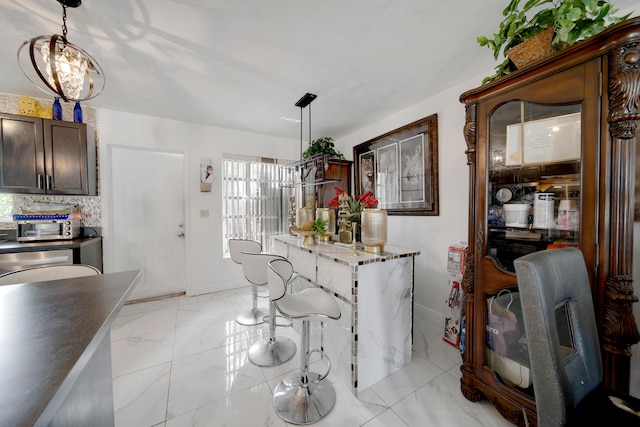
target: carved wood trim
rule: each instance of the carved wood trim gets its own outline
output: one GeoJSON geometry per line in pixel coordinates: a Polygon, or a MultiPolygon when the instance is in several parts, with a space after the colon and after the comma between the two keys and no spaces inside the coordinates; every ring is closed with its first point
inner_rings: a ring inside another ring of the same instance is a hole
{"type": "Polygon", "coordinates": [[[468,149],[464,152],[467,156],[467,165],[475,165],[476,161],[476,114],[477,108],[476,104],[475,104],[465,106],[465,123],[463,131],[465,140],[468,149]]]}
{"type": "Polygon", "coordinates": [[[613,138],[626,139],[632,139],[636,136],[637,121],[640,117],[638,109],[640,104],[640,44],[632,43],[620,47],[610,53],[609,106],[608,122],[610,123],[610,133],[613,138]]]}
{"type": "Polygon", "coordinates": [[[468,245],[465,251],[466,253],[465,257],[464,270],[462,281],[462,284],[465,294],[470,295],[474,294],[474,281],[475,261],[473,257],[473,252],[468,245]]]}
{"type": "Polygon", "coordinates": [[[604,385],[622,392],[628,393],[631,346],[640,341],[640,337],[633,313],[633,304],[639,300],[634,295],[632,275],[633,229],[633,219],[634,213],[633,200],[635,169],[635,163],[633,145],[636,141],[637,122],[640,117],[640,43],[628,43],[612,50],[609,54],[609,76],[608,89],[609,105],[608,118],[612,152],[611,161],[612,174],[619,177],[611,182],[611,237],[609,277],[605,285],[602,303],[602,324],[601,335],[604,354],[605,372],[604,385]]]}
{"type": "Polygon", "coordinates": [[[528,424],[525,423],[522,410],[512,410],[503,404],[501,400],[498,396],[494,396],[491,400],[494,406],[501,415],[509,422],[518,426],[523,427],[528,424]]]}
{"type": "Polygon", "coordinates": [[[605,351],[620,355],[631,356],[631,346],[640,341],[640,333],[638,330],[633,313],[633,303],[638,302],[638,298],[634,295],[633,282],[630,276],[623,275],[619,275],[608,280],[606,286],[604,306],[603,339],[605,351]]]}
{"type": "Polygon", "coordinates": [[[481,400],[482,396],[478,390],[474,387],[468,385],[461,381],[461,391],[464,397],[468,400],[472,402],[477,402],[481,400]]]}

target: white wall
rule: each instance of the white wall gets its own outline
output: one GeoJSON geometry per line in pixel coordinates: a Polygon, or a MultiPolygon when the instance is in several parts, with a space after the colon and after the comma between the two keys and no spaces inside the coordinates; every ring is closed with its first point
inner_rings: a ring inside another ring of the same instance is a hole
{"type": "Polygon", "coordinates": [[[458,100],[462,92],[479,86],[482,80],[490,72],[486,72],[482,75],[444,91],[439,94],[376,123],[340,139],[337,144],[343,153],[352,157],[353,152],[352,147],[417,120],[436,113],[438,117],[439,216],[388,216],[388,243],[391,244],[420,250],[420,255],[416,257],[415,272],[415,313],[427,318],[444,326],[443,311],[449,291],[447,265],[447,250],[450,245],[467,241],[468,219],[468,180],[469,172],[465,153],[466,145],[463,135],[465,115],[464,106],[458,100]]]}
{"type": "Polygon", "coordinates": [[[185,242],[187,294],[192,295],[227,289],[230,285],[246,286],[240,267],[230,260],[222,258],[221,175],[222,154],[228,153],[286,159],[297,159],[299,148],[299,140],[291,140],[238,131],[107,110],[99,110],[99,132],[100,188],[102,199],[104,247],[104,272],[114,271],[110,233],[110,201],[108,151],[109,146],[141,147],[166,151],[184,153],[186,161],[185,198],[186,207],[185,242]],[[200,157],[212,158],[216,177],[211,192],[200,193],[200,157]],[[209,210],[209,217],[201,217],[201,210],[209,210]]]}

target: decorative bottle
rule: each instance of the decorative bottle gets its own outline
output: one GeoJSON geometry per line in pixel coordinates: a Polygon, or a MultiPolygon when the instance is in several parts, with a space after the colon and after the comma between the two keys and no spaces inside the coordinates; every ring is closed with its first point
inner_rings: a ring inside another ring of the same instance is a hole
{"type": "Polygon", "coordinates": [[[59,100],[59,97],[55,97],[55,100],[52,106],[52,118],[55,120],[62,120],[62,107],[59,100]]]}
{"type": "Polygon", "coordinates": [[[82,123],[83,122],[82,109],[79,101],[76,101],[75,105],[73,110],[74,122],[78,123],[82,123]]]}

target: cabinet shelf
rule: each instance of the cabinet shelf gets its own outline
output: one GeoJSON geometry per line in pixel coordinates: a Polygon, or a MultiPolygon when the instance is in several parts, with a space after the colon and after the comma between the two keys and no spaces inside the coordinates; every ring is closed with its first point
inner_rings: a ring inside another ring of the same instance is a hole
{"type": "Polygon", "coordinates": [[[291,180],[283,180],[281,187],[286,188],[306,187],[333,183],[339,183],[343,181],[342,173],[343,169],[341,166],[350,164],[351,162],[347,161],[338,155],[324,154],[318,154],[286,165],[282,167],[285,171],[285,175],[291,180]],[[296,174],[300,174],[300,180],[296,179],[296,174]]]}

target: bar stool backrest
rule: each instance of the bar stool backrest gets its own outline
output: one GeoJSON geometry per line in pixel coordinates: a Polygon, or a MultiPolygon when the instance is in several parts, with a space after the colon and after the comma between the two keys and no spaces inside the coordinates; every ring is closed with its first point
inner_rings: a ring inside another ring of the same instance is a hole
{"type": "Polygon", "coordinates": [[[268,277],[269,295],[271,300],[274,301],[281,298],[285,295],[287,282],[290,280],[293,274],[293,266],[287,259],[276,259],[268,263],[269,268],[267,272],[268,277]]]}
{"type": "Polygon", "coordinates": [[[63,265],[39,267],[9,272],[0,276],[0,285],[18,284],[23,283],[37,282],[95,275],[101,274],[99,270],[92,266],[80,264],[73,264],[69,265],[63,265]]]}
{"type": "Polygon", "coordinates": [[[256,254],[262,252],[262,247],[261,243],[256,241],[245,239],[229,239],[229,250],[231,259],[238,264],[242,264],[243,257],[242,253],[251,253],[256,254]]]}
{"type": "Polygon", "coordinates": [[[284,260],[285,258],[281,256],[272,254],[250,253],[242,252],[242,266],[245,277],[250,283],[257,285],[266,285],[268,281],[267,272],[268,262],[275,260],[284,260]]]}

